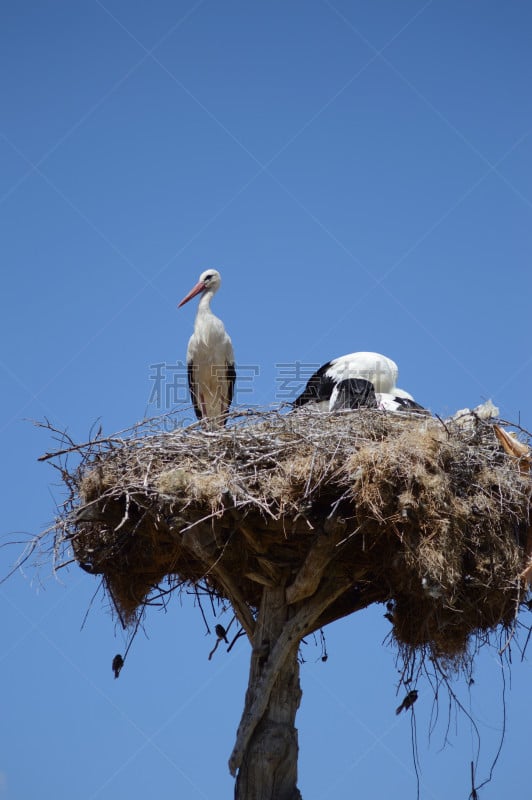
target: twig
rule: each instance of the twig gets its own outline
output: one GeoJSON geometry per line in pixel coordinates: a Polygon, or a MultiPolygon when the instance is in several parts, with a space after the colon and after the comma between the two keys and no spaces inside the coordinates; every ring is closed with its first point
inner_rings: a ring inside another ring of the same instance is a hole
{"type": "Polygon", "coordinates": [[[252,640],[255,629],[255,621],[251,612],[241,592],[236,585],[232,577],[219,566],[214,570],[218,578],[224,587],[231,601],[233,608],[241,626],[246,632],[250,641],[252,640]]]}

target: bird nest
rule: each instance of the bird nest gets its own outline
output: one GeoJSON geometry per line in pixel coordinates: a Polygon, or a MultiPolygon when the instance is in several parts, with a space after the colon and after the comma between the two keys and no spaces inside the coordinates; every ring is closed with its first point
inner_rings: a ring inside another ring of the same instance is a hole
{"type": "Polygon", "coordinates": [[[208,431],[199,424],[165,431],[153,420],[111,438],[98,437],[82,446],[73,445],[45,458],[77,450],[82,460],[71,470],[62,461],[60,468],[71,495],[55,528],[55,550],[64,557],[68,547],[83,570],[101,576],[120,618],[127,624],[135,620],[148,602],[180,586],[201,587],[214,597],[230,601],[241,624],[248,630],[252,627],[264,587],[285,585],[288,601],[296,608],[317,592],[334,586],[334,599],[313,622],[313,630],[374,602],[386,602],[395,640],[410,650],[421,648],[440,658],[460,659],[472,635],[483,636],[500,626],[511,626],[525,593],[520,575],[526,564],[531,490],[529,477],[501,447],[492,420],[484,421],[471,414],[444,422],[430,416],[387,413],[371,409],[332,414],[264,412],[232,419],[228,427],[208,431]]]}

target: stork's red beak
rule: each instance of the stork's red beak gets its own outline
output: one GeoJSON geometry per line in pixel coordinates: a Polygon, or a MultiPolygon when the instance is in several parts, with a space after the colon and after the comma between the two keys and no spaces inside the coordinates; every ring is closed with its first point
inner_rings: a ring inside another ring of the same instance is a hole
{"type": "Polygon", "coordinates": [[[182,306],[205,289],[205,283],[201,281],[195,285],[192,289],[181,301],[178,305],[178,308],[182,306]]]}

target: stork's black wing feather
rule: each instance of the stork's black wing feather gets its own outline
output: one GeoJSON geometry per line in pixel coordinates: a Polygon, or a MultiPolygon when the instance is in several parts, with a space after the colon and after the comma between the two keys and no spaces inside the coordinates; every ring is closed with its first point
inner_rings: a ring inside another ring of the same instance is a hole
{"type": "Polygon", "coordinates": [[[198,419],[202,419],[202,414],[200,400],[196,390],[197,388],[197,384],[196,369],[192,363],[188,363],[187,368],[189,390],[194,410],[198,419]]]}
{"type": "Polygon", "coordinates": [[[329,400],[334,387],[334,380],[325,374],[332,364],[329,361],[318,369],[309,379],[303,391],[293,402],[293,407],[299,407],[309,402],[315,402],[329,400]]]}
{"type": "Polygon", "coordinates": [[[226,366],[227,394],[227,406],[226,411],[228,412],[232,402],[234,394],[234,388],[236,380],[236,371],[234,363],[228,363],[226,366]]]}

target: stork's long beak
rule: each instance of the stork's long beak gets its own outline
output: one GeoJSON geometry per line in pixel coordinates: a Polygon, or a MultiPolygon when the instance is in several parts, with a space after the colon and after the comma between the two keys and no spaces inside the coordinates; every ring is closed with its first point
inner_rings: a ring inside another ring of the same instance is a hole
{"type": "Polygon", "coordinates": [[[195,285],[192,289],[181,301],[178,305],[178,308],[182,306],[205,289],[205,283],[201,281],[195,285]]]}

